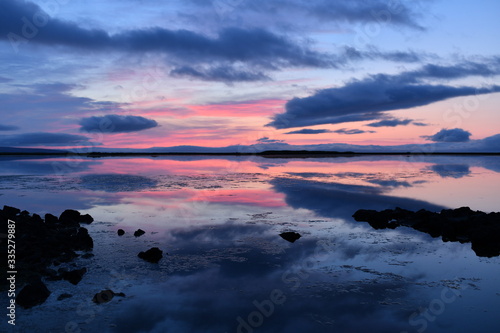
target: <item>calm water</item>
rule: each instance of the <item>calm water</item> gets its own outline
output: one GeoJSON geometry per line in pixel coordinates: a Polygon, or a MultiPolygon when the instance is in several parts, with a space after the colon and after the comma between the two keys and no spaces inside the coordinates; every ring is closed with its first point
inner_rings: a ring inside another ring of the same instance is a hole
{"type": "Polygon", "coordinates": [[[0,325],[14,332],[436,332],[497,332],[500,327],[500,286],[497,281],[500,271],[500,258],[478,258],[468,244],[447,243],[411,229],[375,230],[365,223],[354,221],[351,216],[356,210],[396,208],[438,210],[465,206],[484,211],[499,211],[500,157],[381,157],[300,159],[163,157],[154,158],[44,159],[3,157],[0,166],[0,205],[11,205],[37,214],[51,213],[57,215],[69,208],[90,214],[97,220],[88,227],[95,244],[93,258],[76,260],[90,270],[76,287],[65,281],[46,283],[52,294],[44,304],[29,310],[18,309],[16,330],[6,326],[6,319],[0,325]],[[156,265],[137,259],[137,252],[156,246],[169,253],[156,265]],[[94,294],[106,288],[125,293],[126,298],[114,298],[109,304],[94,305],[91,301],[94,294]],[[285,230],[298,232],[303,236],[293,244],[278,236],[285,230]],[[140,227],[147,233],[137,239],[131,234],[140,227]],[[65,292],[72,294],[72,298],[58,301],[56,297],[65,292]],[[119,227],[127,232],[122,238],[115,235],[119,227]]]}

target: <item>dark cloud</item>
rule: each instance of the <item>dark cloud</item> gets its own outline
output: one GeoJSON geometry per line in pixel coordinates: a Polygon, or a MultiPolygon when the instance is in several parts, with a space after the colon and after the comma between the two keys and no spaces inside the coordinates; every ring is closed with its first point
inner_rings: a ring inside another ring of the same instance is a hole
{"type": "Polygon", "coordinates": [[[459,128],[453,129],[443,129],[437,133],[431,136],[421,136],[427,140],[437,142],[466,142],[470,140],[471,133],[459,128]]]}
{"type": "Polygon", "coordinates": [[[268,125],[279,129],[322,124],[331,124],[349,121],[383,119],[384,116],[382,112],[417,107],[455,97],[492,93],[500,91],[500,86],[495,85],[488,88],[478,88],[470,86],[458,86],[426,83],[426,79],[460,78],[475,75],[489,75],[500,74],[499,62],[496,58],[482,65],[469,63],[449,67],[428,65],[414,71],[403,72],[396,75],[377,74],[361,80],[354,80],[340,87],[320,90],[311,96],[303,98],[294,98],[287,102],[285,113],[275,115],[268,125]]]}
{"type": "Polygon", "coordinates": [[[409,51],[405,52],[403,51],[383,52],[372,46],[367,49],[369,50],[359,50],[354,47],[350,46],[345,46],[343,50],[337,57],[337,63],[347,63],[351,61],[372,60],[385,60],[389,61],[398,62],[410,63],[419,62],[428,57],[427,55],[420,54],[413,51],[409,51]]]}
{"type": "Polygon", "coordinates": [[[13,93],[0,93],[0,104],[3,110],[8,114],[22,114],[26,116],[32,113],[38,114],[43,113],[59,116],[75,112],[79,113],[88,112],[107,112],[120,110],[122,104],[104,101],[100,102],[84,97],[76,97],[70,94],[71,91],[81,87],[73,84],[55,83],[50,84],[36,84],[20,86],[21,89],[13,93]]]}
{"type": "Polygon", "coordinates": [[[96,131],[104,133],[124,133],[141,131],[159,126],[155,120],[145,118],[143,117],[126,115],[128,116],[117,115],[111,114],[113,115],[95,116],[81,119],[79,123],[81,126],[81,131],[90,132],[94,132],[96,131]]]}
{"type": "Polygon", "coordinates": [[[48,133],[41,132],[37,133],[28,133],[12,135],[0,135],[0,145],[5,146],[83,146],[96,145],[96,143],[90,142],[88,137],[78,135],[59,133],[48,133]]]}
{"type": "Polygon", "coordinates": [[[431,78],[450,79],[461,78],[469,76],[478,76],[489,77],[498,75],[500,71],[500,57],[494,57],[490,59],[486,59],[485,63],[480,63],[471,61],[467,61],[463,63],[452,66],[447,66],[430,64],[423,66],[421,71],[409,72],[414,74],[418,78],[431,78]]]}
{"type": "Polygon", "coordinates": [[[304,4],[309,4],[308,8],[310,13],[321,19],[328,20],[335,20],[346,21],[351,23],[358,22],[362,22],[391,23],[396,25],[400,25],[423,30],[423,29],[415,20],[415,14],[411,7],[405,5],[398,1],[390,2],[379,0],[370,1],[369,3],[365,1],[335,2],[323,0],[312,5],[308,2],[304,1],[298,1],[304,4]]]}
{"type": "Polygon", "coordinates": [[[340,129],[332,131],[334,133],[350,135],[360,134],[367,133],[375,133],[375,131],[368,131],[357,129],[347,129],[344,128],[340,129]]]}
{"type": "Polygon", "coordinates": [[[468,164],[437,164],[432,166],[431,167],[432,172],[433,171],[441,177],[444,178],[461,178],[470,174],[471,172],[468,164]]]}
{"type": "Polygon", "coordinates": [[[4,125],[0,124],[0,131],[10,131],[19,129],[19,127],[15,126],[8,125],[4,125]]]}
{"type": "Polygon", "coordinates": [[[416,126],[423,126],[421,127],[425,126],[429,126],[429,124],[421,122],[417,122],[413,121],[412,124],[416,126]]]}
{"type": "Polygon", "coordinates": [[[263,137],[256,140],[256,141],[260,143],[281,143],[285,142],[283,140],[279,140],[271,139],[268,137],[263,137]]]}
{"type": "MultiPolygon", "coordinates": [[[[313,2],[305,0],[275,0],[271,1],[261,0],[246,1],[232,0],[205,1],[201,0],[189,0],[189,2],[202,7],[208,7],[216,12],[218,19],[231,23],[252,24],[251,19],[257,16],[266,22],[272,22],[284,28],[297,21],[310,22],[316,27],[321,24],[325,24],[360,23],[370,23],[408,28],[422,30],[422,26],[416,22],[420,14],[413,5],[398,1],[389,1],[377,0],[367,1],[361,0],[341,1],[318,0],[313,2]],[[228,15],[237,12],[239,15],[228,15]]],[[[413,2],[413,4],[420,4],[420,2],[413,2]]]]}
{"type": "Polygon", "coordinates": [[[409,188],[407,187],[412,187],[412,185],[406,181],[390,180],[375,179],[371,179],[366,181],[368,181],[368,182],[379,185],[383,187],[394,187],[392,188],[404,187],[409,188]]]}
{"type": "MultiPolygon", "coordinates": [[[[0,38],[10,40],[23,38],[23,17],[31,18],[37,15],[45,18],[46,23],[28,40],[33,43],[55,46],[57,45],[88,50],[105,51],[148,52],[157,52],[169,55],[180,61],[188,61],[200,63],[211,63],[215,61],[243,62],[267,68],[274,68],[294,66],[329,67],[334,66],[328,56],[311,50],[305,46],[301,46],[287,38],[259,28],[244,29],[240,28],[226,28],[220,31],[216,37],[210,37],[196,32],[185,30],[171,30],[158,27],[125,31],[113,35],[103,30],[95,29],[85,29],[73,23],[50,17],[36,5],[29,2],[8,0],[2,2],[0,14],[0,38]]],[[[20,46],[18,41],[14,46],[20,46]]]]}
{"type": "Polygon", "coordinates": [[[300,129],[302,130],[298,130],[285,133],[283,134],[317,134],[330,133],[333,131],[326,129],[300,129]]]}
{"type": "Polygon", "coordinates": [[[197,69],[190,66],[184,66],[173,69],[170,73],[171,76],[178,77],[185,77],[198,79],[206,81],[236,82],[269,80],[269,77],[261,72],[253,72],[249,70],[242,70],[236,69],[230,66],[220,66],[207,68],[197,69]]]}
{"type": "Polygon", "coordinates": [[[385,194],[388,189],[381,187],[335,183],[326,183],[308,180],[296,179],[275,178],[270,182],[275,190],[286,195],[285,201],[290,206],[297,209],[302,208],[311,210],[321,216],[336,218],[342,218],[348,221],[353,221],[352,216],[358,209],[371,209],[378,210],[391,209],[398,207],[416,211],[420,209],[427,209],[433,211],[439,211],[444,207],[420,200],[392,196],[385,194]]]}
{"type": "Polygon", "coordinates": [[[395,119],[386,119],[376,122],[368,124],[367,125],[367,126],[374,127],[394,127],[402,125],[407,125],[413,122],[412,121],[411,119],[399,119],[393,118],[395,119]]]}

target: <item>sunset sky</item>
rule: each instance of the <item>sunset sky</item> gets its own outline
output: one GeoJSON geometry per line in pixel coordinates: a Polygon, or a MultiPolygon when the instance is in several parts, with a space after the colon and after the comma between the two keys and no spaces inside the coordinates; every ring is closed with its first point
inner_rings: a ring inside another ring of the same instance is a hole
{"type": "Polygon", "coordinates": [[[468,144],[500,150],[500,45],[498,41],[500,1],[432,0],[408,1],[386,0],[316,1],[294,0],[107,0],[0,0],[0,147],[42,147],[63,148],[85,146],[109,148],[140,148],[188,145],[215,147],[262,144],[271,146],[332,144],[369,145],[385,146],[434,143],[468,144]]]}

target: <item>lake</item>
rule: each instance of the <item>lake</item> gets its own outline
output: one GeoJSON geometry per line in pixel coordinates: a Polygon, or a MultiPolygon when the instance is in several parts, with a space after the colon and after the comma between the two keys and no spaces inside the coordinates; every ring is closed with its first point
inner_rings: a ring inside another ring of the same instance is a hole
{"type": "Polygon", "coordinates": [[[465,206],[487,212],[500,211],[500,156],[367,156],[291,159],[250,156],[204,157],[198,156],[81,158],[2,156],[0,167],[0,206],[8,205],[39,214],[51,213],[57,216],[67,208],[91,214],[96,221],[87,227],[94,241],[93,258],[77,258],[75,264],[89,268],[81,282],[75,286],[66,281],[47,281],[47,286],[52,293],[45,303],[27,310],[18,308],[16,328],[8,327],[9,332],[375,332],[494,332],[500,329],[500,286],[497,281],[500,271],[500,258],[477,257],[470,243],[446,242],[410,228],[375,230],[367,223],[355,221],[351,216],[359,209],[381,210],[398,207],[415,211],[422,209],[434,211],[465,206]],[[157,265],[141,260],[136,254],[152,247],[163,249],[164,256],[157,265]],[[106,288],[126,294],[103,304],[92,304],[93,295],[106,288]],[[297,232],[302,236],[292,243],[279,236],[284,232],[297,232]],[[70,293],[72,298],[56,300],[61,293],[70,293]],[[135,238],[133,232],[140,228],[147,233],[135,238]],[[125,229],[125,236],[117,236],[117,229],[125,229]]]}

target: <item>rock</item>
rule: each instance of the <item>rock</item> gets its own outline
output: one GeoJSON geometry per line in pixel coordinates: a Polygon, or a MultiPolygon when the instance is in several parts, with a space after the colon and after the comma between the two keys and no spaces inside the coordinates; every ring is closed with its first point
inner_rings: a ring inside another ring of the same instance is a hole
{"type": "MultiPolygon", "coordinates": [[[[16,223],[16,239],[22,240],[16,243],[16,265],[21,269],[23,274],[19,275],[17,280],[19,287],[27,283],[31,277],[42,276],[47,280],[54,281],[63,279],[63,275],[70,282],[75,284],[79,282],[84,273],[81,269],[74,272],[63,271],[56,272],[48,267],[56,266],[62,263],[70,263],[79,255],[74,251],[90,251],[93,247],[93,241],[86,228],[81,228],[77,218],[83,221],[90,221],[90,216],[82,216],[79,212],[72,210],[66,210],[61,215],[61,219],[51,214],[45,214],[45,221],[38,215],[23,211],[13,207],[6,206],[0,210],[0,227],[6,230],[0,229],[0,233],[7,233],[7,219],[13,219],[16,223]]],[[[20,302],[22,303],[27,292],[21,294],[20,302]]],[[[29,300],[26,304],[30,304],[29,300]]]]}
{"type": "Polygon", "coordinates": [[[114,296],[118,296],[123,297],[126,295],[123,293],[115,293],[111,290],[107,289],[108,290],[103,290],[96,294],[94,296],[92,300],[94,303],[99,304],[106,303],[112,300],[114,296]]]}
{"type": "Polygon", "coordinates": [[[12,219],[13,217],[14,219],[16,215],[20,214],[21,210],[17,208],[9,206],[4,205],[3,209],[3,213],[8,217],[12,219]]]}
{"type": "Polygon", "coordinates": [[[67,250],[62,253],[61,254],[57,259],[60,263],[66,263],[70,262],[78,256],[74,251],[70,250],[67,250]]]}
{"type": "Polygon", "coordinates": [[[19,293],[16,298],[16,303],[22,307],[26,309],[30,308],[37,305],[42,304],[49,297],[50,293],[45,284],[40,280],[42,279],[38,278],[33,281],[27,285],[23,287],[23,288],[19,293]]]}
{"type": "Polygon", "coordinates": [[[86,253],[85,255],[84,253],[81,257],[81,258],[86,259],[88,259],[94,257],[94,254],[90,253],[86,253]]]}
{"type": "Polygon", "coordinates": [[[119,237],[120,236],[121,236],[125,234],[125,231],[122,229],[118,229],[117,233],[119,237]]]}
{"type": "Polygon", "coordinates": [[[44,222],[42,218],[37,214],[33,214],[31,219],[32,223],[41,224],[45,223],[44,222]]]}
{"type": "Polygon", "coordinates": [[[59,219],[60,223],[65,224],[70,224],[68,225],[74,224],[78,224],[81,215],[79,211],[69,209],[67,210],[66,210],[60,215],[59,219]]]}
{"type": "Polygon", "coordinates": [[[144,232],[146,231],[141,230],[143,229],[139,229],[134,232],[134,236],[137,237],[141,236],[146,233],[144,232]]]}
{"type": "Polygon", "coordinates": [[[85,268],[75,270],[62,273],[62,277],[65,281],[66,280],[75,285],[76,285],[82,280],[83,276],[87,271],[87,269],[85,268]]]}
{"type": "Polygon", "coordinates": [[[103,290],[96,294],[95,294],[92,300],[95,303],[100,304],[109,302],[114,296],[114,295],[113,291],[109,290],[103,290]]]}
{"type": "Polygon", "coordinates": [[[54,225],[58,223],[59,223],[59,219],[55,216],[51,214],[45,214],[45,224],[50,225],[54,225]]]}
{"type": "Polygon", "coordinates": [[[284,239],[292,243],[293,243],[301,237],[302,236],[298,233],[294,232],[285,232],[280,234],[280,236],[284,239]]]}
{"type": "Polygon", "coordinates": [[[156,247],[154,247],[144,252],[141,251],[138,255],[138,257],[146,261],[153,263],[158,263],[159,261],[163,256],[163,251],[156,247]]]}
{"type": "Polygon", "coordinates": [[[73,243],[73,248],[76,250],[88,251],[92,249],[93,247],[93,241],[89,234],[88,235],[88,231],[86,228],[80,227],[82,228],[79,228],[76,234],[71,239],[73,243]]]}
{"type": "Polygon", "coordinates": [[[73,295],[66,293],[64,293],[60,295],[57,298],[58,301],[65,300],[63,299],[71,298],[73,295]]]}
{"type": "Polygon", "coordinates": [[[80,216],[78,221],[81,223],[90,224],[94,221],[93,217],[91,215],[87,214],[80,216]]]}
{"type": "Polygon", "coordinates": [[[486,213],[479,211],[474,211],[467,207],[461,207],[456,209],[444,209],[439,213],[422,210],[413,212],[397,208],[393,210],[386,210],[379,212],[372,210],[358,210],[353,216],[356,221],[361,221],[368,222],[374,229],[394,228],[401,226],[407,226],[419,231],[427,233],[434,237],[441,237],[444,242],[452,241],[462,243],[471,242],[471,247],[478,257],[494,257],[500,255],[500,213],[486,213]]]}

